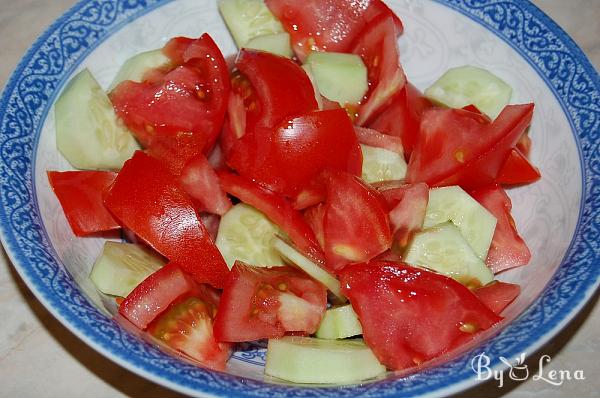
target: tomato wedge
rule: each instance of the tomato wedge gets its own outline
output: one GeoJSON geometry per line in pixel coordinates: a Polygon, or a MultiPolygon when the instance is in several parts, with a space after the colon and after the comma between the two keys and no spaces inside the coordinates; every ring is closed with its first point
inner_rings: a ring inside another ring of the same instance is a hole
{"type": "Polygon", "coordinates": [[[64,172],[48,171],[47,175],[51,186],[59,201],[73,232],[76,236],[85,236],[102,232],[120,229],[120,225],[106,209],[103,202],[103,194],[114,181],[117,173],[104,171],[68,171],[64,172]]]}
{"type": "Polygon", "coordinates": [[[401,139],[398,137],[382,133],[376,130],[370,128],[360,127],[356,126],[355,131],[356,135],[360,144],[381,148],[403,155],[404,153],[401,139]]]}
{"type": "Polygon", "coordinates": [[[219,341],[234,342],[252,341],[264,338],[274,338],[281,337],[287,332],[304,332],[310,334],[315,332],[326,310],[327,296],[325,287],[300,271],[288,266],[268,268],[251,267],[236,261],[226,283],[216,317],[214,327],[215,336],[219,341]]]}
{"type": "Polygon", "coordinates": [[[511,151],[502,168],[497,179],[497,183],[505,185],[515,185],[528,184],[539,180],[541,176],[539,169],[531,164],[531,163],[523,153],[516,147],[511,151]]]}
{"type": "Polygon", "coordinates": [[[426,183],[419,183],[415,184],[407,184],[399,188],[381,191],[382,194],[390,206],[391,209],[389,213],[390,223],[395,240],[401,249],[406,246],[413,233],[421,229],[423,225],[429,198],[429,189],[426,183]]]}
{"type": "Polygon", "coordinates": [[[487,285],[476,289],[473,291],[478,298],[490,309],[495,313],[499,314],[511,303],[517,298],[521,290],[519,285],[498,281],[493,281],[487,285]]]}
{"type": "Polygon", "coordinates": [[[218,175],[220,179],[221,185],[225,191],[262,212],[274,223],[280,227],[289,237],[297,248],[317,262],[322,263],[324,259],[323,253],[313,232],[303,218],[301,213],[293,208],[290,202],[281,196],[260,186],[252,181],[240,176],[224,171],[219,171],[218,175]]]}
{"type": "Polygon", "coordinates": [[[495,274],[508,269],[524,265],[530,262],[531,255],[530,251],[523,239],[519,236],[513,219],[511,215],[512,202],[504,190],[498,184],[487,187],[470,192],[471,196],[492,213],[497,220],[497,225],[487,257],[486,264],[495,274]]]}
{"type": "Polygon", "coordinates": [[[485,306],[471,291],[459,283],[448,277],[399,263],[387,262],[372,262],[365,264],[353,264],[346,267],[340,272],[342,290],[349,300],[358,316],[363,329],[363,337],[381,363],[394,370],[411,368],[451,350],[471,338],[477,332],[491,327],[502,319],[485,306]]]}
{"type": "Polygon", "coordinates": [[[203,211],[223,216],[233,205],[221,187],[218,177],[209,162],[203,154],[199,154],[188,162],[184,168],[179,180],[183,188],[199,205],[198,207],[203,211]]]}
{"type": "Polygon", "coordinates": [[[228,272],[228,268],[220,253],[211,239],[206,229],[199,219],[191,199],[181,188],[176,178],[160,162],[141,151],[137,151],[132,158],[126,162],[104,200],[105,205],[114,216],[157,251],[170,260],[176,262],[199,283],[208,283],[218,288],[222,287],[228,272]]]}
{"type": "Polygon", "coordinates": [[[371,21],[366,27],[353,45],[351,52],[361,56],[368,70],[369,89],[363,102],[360,106],[356,121],[357,125],[362,126],[366,124],[381,112],[388,101],[402,89],[406,82],[406,78],[399,60],[399,54],[396,40],[394,19],[388,14],[383,13],[371,21]]]}

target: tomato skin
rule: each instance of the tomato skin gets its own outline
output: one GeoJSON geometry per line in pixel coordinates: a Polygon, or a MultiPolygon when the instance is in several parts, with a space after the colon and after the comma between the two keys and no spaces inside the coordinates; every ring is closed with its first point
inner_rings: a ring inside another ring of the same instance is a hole
{"type": "Polygon", "coordinates": [[[390,206],[390,210],[389,214],[391,227],[394,235],[395,240],[401,248],[405,247],[414,233],[423,228],[424,221],[429,198],[429,187],[424,183],[418,183],[416,184],[407,184],[399,188],[381,191],[382,194],[390,206]]]}
{"type": "Polygon", "coordinates": [[[215,320],[214,329],[215,336],[219,341],[236,342],[251,341],[264,338],[276,338],[281,337],[287,332],[305,332],[311,334],[315,332],[325,312],[327,301],[327,295],[325,287],[298,270],[287,266],[268,268],[251,267],[236,261],[225,286],[215,320]],[[305,317],[286,311],[285,305],[280,296],[285,294],[292,295],[301,300],[302,313],[305,317]]]}
{"type": "Polygon", "coordinates": [[[511,150],[511,151],[502,168],[497,179],[497,183],[505,185],[517,185],[533,183],[541,178],[541,175],[539,169],[531,164],[525,155],[516,147],[511,150]]]}
{"type": "Polygon", "coordinates": [[[104,200],[105,205],[114,216],[157,251],[170,260],[176,262],[199,283],[208,283],[219,289],[223,286],[228,272],[228,268],[220,253],[214,244],[194,208],[192,200],[183,190],[174,176],[157,160],[141,151],[137,151],[131,159],[126,162],[104,200]]]}
{"type": "Polygon", "coordinates": [[[478,288],[473,291],[478,298],[491,310],[498,315],[501,314],[504,309],[517,298],[520,293],[521,289],[519,285],[498,281],[494,281],[480,288],[478,288]]]}
{"type": "Polygon", "coordinates": [[[59,201],[73,232],[77,236],[85,236],[102,232],[121,229],[120,225],[105,207],[103,203],[103,195],[115,179],[117,173],[104,171],[68,171],[64,172],[48,171],[47,175],[50,184],[59,201]]]}
{"type": "Polygon", "coordinates": [[[264,213],[268,218],[282,229],[287,234],[298,249],[319,263],[323,263],[324,259],[323,253],[313,232],[304,220],[301,213],[293,208],[290,202],[283,197],[258,185],[252,181],[245,178],[226,171],[217,171],[221,185],[226,192],[264,213]]]}
{"type": "Polygon", "coordinates": [[[523,239],[519,236],[513,219],[511,215],[512,202],[504,190],[496,184],[490,186],[482,188],[469,192],[471,196],[492,213],[497,220],[497,225],[486,260],[486,264],[495,274],[508,269],[528,264],[531,258],[531,254],[529,249],[523,239]]]}
{"type": "Polygon", "coordinates": [[[467,326],[466,331],[477,325],[480,330],[488,329],[502,319],[490,310],[468,289],[459,283],[445,276],[399,263],[387,262],[371,262],[371,263],[347,265],[340,273],[342,291],[348,298],[362,325],[364,339],[382,364],[393,370],[398,370],[412,368],[453,349],[470,339],[474,335],[460,329],[461,325],[467,326]]]}
{"type": "Polygon", "coordinates": [[[209,162],[204,155],[199,154],[188,162],[184,168],[179,180],[185,192],[193,198],[198,203],[201,210],[214,214],[223,216],[233,205],[221,187],[218,177],[209,162]]]}

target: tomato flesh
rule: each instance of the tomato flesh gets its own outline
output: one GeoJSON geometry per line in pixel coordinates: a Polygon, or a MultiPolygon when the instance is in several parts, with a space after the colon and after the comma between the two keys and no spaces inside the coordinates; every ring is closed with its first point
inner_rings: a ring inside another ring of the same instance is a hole
{"type": "Polygon", "coordinates": [[[533,165],[521,151],[516,147],[511,150],[511,151],[502,168],[497,179],[497,183],[505,185],[515,185],[528,184],[539,180],[541,176],[539,169],[533,165]]]}
{"type": "Polygon", "coordinates": [[[498,281],[494,281],[487,285],[479,288],[478,288],[473,291],[478,298],[490,309],[496,314],[500,314],[505,308],[517,298],[521,290],[519,285],[498,281]]]}
{"type": "Polygon", "coordinates": [[[424,221],[429,198],[429,189],[426,183],[419,183],[415,184],[407,184],[401,187],[388,190],[380,191],[390,206],[390,210],[389,214],[391,227],[394,235],[395,240],[400,248],[405,247],[414,233],[420,230],[423,226],[424,221]]]}
{"type": "Polygon", "coordinates": [[[403,155],[404,155],[402,140],[398,137],[382,133],[376,130],[370,128],[360,127],[355,127],[355,132],[359,142],[361,144],[384,149],[403,155]]]}
{"type": "Polygon", "coordinates": [[[182,173],[179,180],[183,188],[196,202],[201,210],[214,214],[223,216],[233,205],[221,187],[218,177],[209,162],[203,154],[200,154],[190,160],[183,169],[182,173]]]}

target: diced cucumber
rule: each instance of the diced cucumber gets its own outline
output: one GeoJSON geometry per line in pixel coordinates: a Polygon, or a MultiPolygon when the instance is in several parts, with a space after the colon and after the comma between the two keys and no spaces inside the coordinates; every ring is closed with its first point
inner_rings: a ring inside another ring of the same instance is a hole
{"type": "Polygon", "coordinates": [[[246,204],[240,203],[231,208],[221,219],[216,240],[216,244],[227,264],[231,270],[236,260],[255,266],[280,266],[284,264],[283,260],[273,246],[276,235],[283,235],[282,231],[261,212],[246,204]]]}
{"type": "Polygon", "coordinates": [[[431,189],[429,192],[429,199],[424,222],[424,228],[429,228],[438,224],[450,221],[457,226],[463,236],[480,259],[485,260],[494,234],[497,221],[495,217],[459,186],[450,186],[441,188],[431,189]]]}
{"type": "Polygon", "coordinates": [[[245,47],[248,42],[255,37],[280,33],[285,31],[281,24],[270,11],[263,0],[218,0],[218,7],[222,16],[238,47],[239,48],[245,47]]]}
{"type": "Polygon", "coordinates": [[[462,108],[470,104],[474,105],[481,111],[493,119],[497,117],[504,107],[509,103],[512,93],[512,88],[501,79],[485,69],[467,65],[450,69],[427,89],[425,91],[425,96],[434,102],[452,108],[462,108]]]}
{"type": "Polygon", "coordinates": [[[294,265],[303,270],[303,271],[314,279],[321,283],[336,296],[339,302],[345,302],[346,300],[342,293],[339,281],[332,275],[299,252],[294,248],[278,237],[273,241],[273,248],[286,259],[294,265]]]}
{"type": "Polygon", "coordinates": [[[312,84],[315,93],[315,97],[318,107],[319,110],[323,110],[323,100],[319,90],[311,68],[309,64],[306,64],[302,65],[302,69],[303,68],[312,84]]]}
{"type": "Polygon", "coordinates": [[[125,161],[131,157],[135,151],[140,148],[133,136],[118,119],[108,97],[88,70],[84,69],[71,80],[58,99],[55,105],[55,120],[57,148],[66,159],[73,167],[81,169],[120,169],[125,161]]]}
{"type": "Polygon", "coordinates": [[[104,245],[103,251],[96,260],[91,271],[90,278],[98,290],[106,294],[116,296],[125,297],[140,283],[150,275],[162,267],[166,263],[163,259],[149,250],[139,245],[126,243],[107,241],[104,245]]]}
{"type": "Polygon", "coordinates": [[[324,384],[349,383],[370,379],[385,373],[386,369],[377,359],[371,350],[361,339],[347,340],[328,340],[297,336],[287,336],[280,339],[270,339],[268,343],[265,371],[266,375],[297,383],[324,384]]]}
{"type": "Polygon", "coordinates": [[[315,52],[310,53],[304,64],[310,65],[312,71],[321,94],[330,100],[339,102],[341,105],[358,103],[363,97],[368,90],[367,69],[359,55],[352,54],[325,52],[315,52]]]}
{"type": "Polygon", "coordinates": [[[483,286],[493,280],[493,274],[485,264],[475,253],[454,224],[447,222],[422,231],[414,235],[406,250],[404,258],[405,262],[409,264],[428,268],[451,277],[463,284],[470,287],[483,286]]]}
{"type": "Polygon", "coordinates": [[[329,339],[342,339],[355,336],[362,334],[362,327],[355,312],[350,304],[342,306],[328,309],[323,318],[316,333],[316,338],[329,339]]]}
{"type": "Polygon", "coordinates": [[[170,60],[160,49],[149,51],[140,53],[127,60],[120,69],[110,86],[108,91],[112,91],[118,84],[126,80],[130,80],[136,82],[142,82],[144,74],[151,69],[162,67],[170,64],[170,60]]]}
{"type": "Polygon", "coordinates": [[[383,181],[396,180],[404,179],[407,171],[407,165],[404,159],[400,154],[384,149],[361,144],[361,148],[363,156],[362,173],[362,177],[366,182],[371,183],[383,181]]]}
{"type": "Polygon", "coordinates": [[[286,32],[279,33],[259,36],[258,36],[248,41],[244,47],[246,48],[260,50],[269,52],[289,58],[292,58],[294,54],[290,42],[290,35],[286,32]]]}

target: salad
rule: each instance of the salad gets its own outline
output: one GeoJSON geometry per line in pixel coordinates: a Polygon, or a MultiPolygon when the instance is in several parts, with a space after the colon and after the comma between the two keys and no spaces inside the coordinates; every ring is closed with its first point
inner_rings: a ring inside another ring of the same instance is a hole
{"type": "Polygon", "coordinates": [[[116,299],[121,322],[128,322],[202,366],[224,371],[235,344],[268,339],[266,375],[299,383],[351,383],[376,378],[389,370],[412,372],[502,323],[502,311],[520,294],[520,286],[493,280],[496,273],[527,264],[531,256],[511,217],[511,201],[503,188],[535,182],[541,174],[527,159],[532,145],[527,131],[533,115],[533,104],[510,105],[511,87],[490,72],[470,65],[451,69],[422,93],[410,83],[402,68],[396,40],[403,32],[402,22],[382,1],[314,0],[219,0],[219,9],[240,50],[231,66],[207,32],[198,38],[174,37],[161,49],[140,53],[125,63],[106,93],[86,69],[75,76],[55,103],[57,148],[77,171],[48,171],[48,178],[75,235],[82,237],[121,231],[123,242],[107,241],[89,276],[99,291],[116,299]]]}

